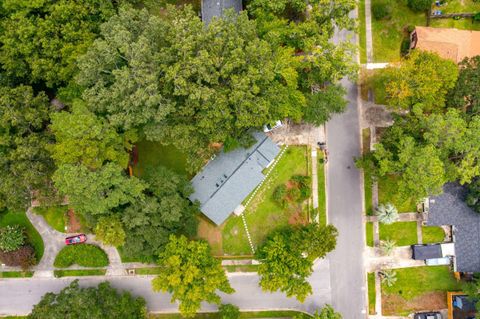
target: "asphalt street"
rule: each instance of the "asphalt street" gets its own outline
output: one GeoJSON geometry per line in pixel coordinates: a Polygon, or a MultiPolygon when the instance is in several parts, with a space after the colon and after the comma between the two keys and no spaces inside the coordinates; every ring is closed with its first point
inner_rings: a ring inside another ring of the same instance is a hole
{"type": "MultiPolygon", "coordinates": [[[[271,293],[263,292],[258,285],[258,277],[256,273],[236,274],[230,274],[229,277],[232,287],[237,291],[233,294],[229,295],[222,294],[222,302],[238,305],[242,310],[295,309],[311,312],[322,307],[326,303],[331,303],[330,294],[330,288],[329,265],[327,260],[322,260],[315,265],[315,272],[309,280],[315,292],[303,304],[292,298],[288,298],[282,293],[271,293]]],[[[24,315],[29,313],[33,307],[46,292],[58,292],[72,281],[72,278],[26,278],[24,279],[0,279],[0,315],[24,315]]],[[[146,300],[149,311],[156,312],[178,312],[177,304],[170,303],[170,295],[166,293],[156,293],[152,291],[150,282],[153,277],[149,276],[143,276],[125,277],[91,277],[79,279],[81,286],[94,286],[103,281],[107,280],[116,288],[130,291],[135,295],[143,296],[146,300]]],[[[216,306],[205,303],[202,307],[203,311],[215,310],[216,306]]]]}
{"type": "MultiPolygon", "coordinates": [[[[347,91],[348,106],[344,113],[335,115],[327,124],[327,147],[329,152],[327,173],[328,205],[328,221],[338,229],[339,233],[336,249],[329,254],[331,283],[332,303],[333,307],[342,314],[344,319],[366,318],[366,298],[365,275],[363,259],[364,241],[364,229],[362,219],[363,208],[362,203],[361,178],[360,171],[355,167],[354,159],[360,155],[360,139],[359,120],[356,84],[344,78],[341,83],[347,91]]],[[[343,31],[335,33],[334,42],[347,40],[349,36],[352,42],[356,41],[355,35],[350,32],[343,31]]]]}

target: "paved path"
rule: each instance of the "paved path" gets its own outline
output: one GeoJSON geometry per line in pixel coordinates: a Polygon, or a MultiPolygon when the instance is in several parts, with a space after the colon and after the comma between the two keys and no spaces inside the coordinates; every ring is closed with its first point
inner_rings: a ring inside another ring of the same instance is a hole
{"type": "MultiPolygon", "coordinates": [[[[354,158],[360,156],[360,136],[357,85],[344,78],[341,83],[347,92],[348,105],[344,113],[335,115],[327,124],[327,147],[329,151],[329,157],[327,173],[328,201],[328,219],[339,231],[336,249],[329,255],[331,274],[333,307],[342,314],[345,319],[367,318],[366,291],[366,281],[363,260],[363,252],[365,245],[365,229],[363,221],[362,188],[360,171],[355,167],[354,158]]],[[[336,33],[333,39],[335,43],[347,40],[350,32],[341,31],[336,33]]],[[[356,43],[356,35],[352,35],[352,41],[356,43]]]]}
{"type": "MultiPolygon", "coordinates": [[[[314,292],[303,304],[292,298],[287,298],[284,293],[267,293],[262,291],[258,285],[259,278],[256,273],[245,273],[229,274],[229,280],[236,293],[229,295],[221,294],[222,302],[236,304],[243,310],[294,309],[311,312],[322,307],[327,303],[331,303],[330,291],[329,264],[327,260],[323,260],[315,264],[315,273],[308,279],[312,285],[314,292]]],[[[12,314],[23,315],[29,313],[33,305],[37,303],[46,292],[57,292],[70,283],[73,278],[32,278],[30,279],[14,279],[0,280],[0,315],[12,314]]],[[[137,276],[133,277],[122,276],[118,277],[85,277],[80,279],[81,286],[93,286],[105,280],[109,281],[114,287],[130,291],[134,294],[142,296],[146,299],[149,311],[158,312],[178,312],[177,304],[170,303],[170,295],[165,293],[154,293],[151,288],[150,282],[153,277],[149,276],[137,276]]],[[[215,310],[216,306],[204,303],[202,307],[202,311],[215,310]]]]}

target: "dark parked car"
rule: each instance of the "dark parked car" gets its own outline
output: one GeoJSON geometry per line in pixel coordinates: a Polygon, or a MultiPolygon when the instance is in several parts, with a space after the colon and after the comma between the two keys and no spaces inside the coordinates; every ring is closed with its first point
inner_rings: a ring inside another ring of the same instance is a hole
{"type": "Polygon", "coordinates": [[[87,236],[84,234],[79,234],[79,235],[68,237],[65,240],[65,244],[68,245],[78,244],[83,243],[87,240],[87,236]]]}
{"type": "Polygon", "coordinates": [[[414,319],[442,319],[442,315],[438,312],[426,312],[424,313],[417,313],[414,315],[414,319]]]}

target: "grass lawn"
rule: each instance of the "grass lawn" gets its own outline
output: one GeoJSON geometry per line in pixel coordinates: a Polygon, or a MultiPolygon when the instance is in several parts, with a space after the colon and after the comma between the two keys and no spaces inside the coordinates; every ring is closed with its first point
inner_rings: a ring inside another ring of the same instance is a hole
{"type": "Polygon", "coordinates": [[[375,314],[375,303],[376,299],[375,295],[376,291],[375,290],[375,273],[368,273],[368,292],[369,310],[369,314],[371,314],[371,315],[375,314]]]}
{"type": "Polygon", "coordinates": [[[373,223],[371,222],[367,222],[366,225],[366,242],[367,246],[373,247],[374,245],[373,228],[373,223]]]}
{"type": "Polygon", "coordinates": [[[405,246],[419,243],[418,242],[416,228],[418,224],[414,221],[412,222],[395,222],[389,225],[383,224],[380,223],[380,240],[385,240],[390,239],[395,241],[397,246],[405,246]]]}
{"type": "Polygon", "coordinates": [[[33,272],[31,271],[25,271],[27,272],[19,271],[9,271],[7,272],[0,272],[0,278],[16,278],[31,277],[33,276],[33,272]]]}
{"type": "Polygon", "coordinates": [[[317,149],[318,162],[317,166],[318,186],[318,200],[319,208],[318,206],[319,222],[320,225],[326,225],[327,218],[326,217],[326,196],[325,171],[323,159],[323,152],[317,149]]]}
{"type": "Polygon", "coordinates": [[[143,268],[135,268],[135,274],[140,275],[157,275],[161,273],[162,269],[162,267],[147,267],[143,268]]]}
{"type": "Polygon", "coordinates": [[[66,246],[60,251],[56,257],[54,262],[54,266],[60,268],[66,268],[70,266],[75,264],[80,266],[89,267],[106,267],[109,263],[107,254],[99,247],[95,245],[87,244],[78,244],[76,245],[72,245],[66,246]]]}
{"type": "Polygon", "coordinates": [[[37,263],[41,260],[44,252],[44,244],[42,238],[38,232],[31,223],[24,212],[17,213],[9,212],[0,213],[0,227],[4,227],[8,225],[20,225],[24,227],[26,231],[27,243],[31,245],[35,250],[35,252],[37,263]]]}
{"type": "MultiPolygon", "coordinates": [[[[300,146],[294,146],[287,149],[280,160],[272,170],[269,176],[262,185],[244,212],[246,220],[254,246],[261,244],[267,235],[276,228],[290,224],[296,224],[306,222],[307,216],[307,210],[299,205],[293,204],[285,209],[281,208],[272,198],[272,194],[277,186],[285,184],[294,175],[308,175],[308,166],[307,148],[300,146]]],[[[222,238],[223,252],[228,255],[243,255],[252,253],[248,241],[241,216],[231,216],[223,226],[222,238]]]]}
{"type": "Polygon", "coordinates": [[[102,276],[106,274],[106,270],[104,269],[84,269],[80,270],[54,270],[54,276],[57,278],[63,277],[82,276],[102,276]]]}
{"type": "Polygon", "coordinates": [[[379,204],[391,203],[397,208],[399,213],[412,212],[417,212],[416,204],[416,200],[412,198],[403,199],[401,195],[398,191],[397,181],[395,176],[388,176],[379,178],[378,182],[379,204]]]}
{"type": "Polygon", "coordinates": [[[366,63],[367,61],[366,50],[366,31],[365,10],[365,0],[361,0],[358,2],[359,28],[359,45],[360,63],[366,63]]]}
{"type": "Polygon", "coordinates": [[[224,269],[228,272],[257,272],[258,268],[258,265],[254,265],[250,264],[251,265],[230,265],[224,266],[224,269]]]}
{"type": "Polygon", "coordinates": [[[397,269],[397,282],[391,287],[382,284],[382,311],[384,315],[394,315],[405,316],[414,311],[430,309],[443,309],[447,308],[446,299],[446,292],[461,290],[461,283],[456,281],[448,266],[425,266],[409,268],[397,269]]]}
{"type": "Polygon", "coordinates": [[[473,23],[471,18],[461,18],[460,20],[448,19],[431,19],[430,27],[434,27],[453,28],[468,30],[480,30],[480,23],[473,23]]]}
{"type": "MultiPolygon", "coordinates": [[[[239,319],[262,318],[291,318],[302,313],[295,311],[259,311],[257,312],[241,312],[239,319]]],[[[179,314],[150,314],[148,319],[185,319],[179,314]]],[[[194,316],[193,319],[222,319],[218,313],[199,313],[194,316]]]]}
{"type": "Polygon", "coordinates": [[[51,227],[60,232],[65,232],[65,228],[67,219],[68,206],[54,206],[36,207],[32,209],[35,214],[42,215],[46,221],[51,227]]]}
{"type": "Polygon", "coordinates": [[[480,11],[480,2],[476,2],[473,0],[449,0],[446,4],[441,6],[442,7],[435,7],[435,10],[441,10],[443,14],[444,13],[475,13],[479,11],[480,11]]]}
{"type": "Polygon", "coordinates": [[[400,49],[402,40],[405,35],[404,30],[408,25],[419,26],[426,26],[426,17],[424,13],[416,13],[409,9],[407,5],[407,0],[372,0],[372,5],[378,2],[385,1],[390,4],[392,13],[390,19],[378,21],[372,16],[373,57],[374,62],[389,62],[398,61],[400,58],[400,49]]]}
{"type": "Polygon", "coordinates": [[[422,235],[423,243],[436,243],[443,242],[445,237],[445,233],[443,229],[441,227],[435,226],[423,226],[422,229],[422,235]]]}
{"type": "MultiPolygon", "coordinates": [[[[364,171],[364,189],[365,211],[365,215],[373,215],[372,189],[372,183],[373,183],[371,175],[368,172],[364,171]]],[[[367,128],[362,130],[362,142],[363,154],[367,154],[370,149],[370,130],[371,129],[367,128]]]]}
{"type": "Polygon", "coordinates": [[[148,167],[164,166],[174,171],[179,174],[185,175],[189,175],[186,169],[187,165],[186,156],[172,145],[165,146],[158,142],[142,141],[137,143],[138,157],[138,162],[134,169],[134,174],[137,176],[141,176],[145,169],[148,167]]]}

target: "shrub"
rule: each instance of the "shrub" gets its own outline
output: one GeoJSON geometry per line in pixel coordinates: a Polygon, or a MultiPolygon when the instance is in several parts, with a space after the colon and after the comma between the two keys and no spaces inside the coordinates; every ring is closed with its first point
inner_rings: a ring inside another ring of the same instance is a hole
{"type": "Polygon", "coordinates": [[[240,314],[239,307],[236,306],[231,304],[223,304],[219,306],[219,314],[221,319],[236,319],[240,318],[240,314]]]}
{"type": "Polygon", "coordinates": [[[300,196],[299,196],[297,201],[301,202],[302,201],[310,197],[311,195],[311,180],[310,176],[298,175],[296,175],[291,178],[291,181],[295,181],[296,185],[300,192],[300,196]]]}
{"type": "Polygon", "coordinates": [[[121,222],[119,218],[115,216],[110,216],[108,217],[104,217],[100,218],[96,226],[95,232],[96,238],[104,243],[104,244],[114,246],[116,247],[124,245],[126,235],[121,222]]]}
{"type": "Polygon", "coordinates": [[[389,19],[391,15],[391,8],[389,4],[387,2],[383,1],[378,1],[380,2],[374,2],[372,5],[372,13],[373,17],[377,20],[389,19]]]}
{"type": "Polygon", "coordinates": [[[431,8],[433,1],[431,0],[408,0],[408,7],[414,11],[419,12],[421,12],[429,10],[431,8]]]}
{"type": "Polygon", "coordinates": [[[404,56],[408,54],[410,50],[410,39],[409,37],[405,37],[402,41],[401,46],[401,55],[404,56]]]}
{"type": "Polygon", "coordinates": [[[299,188],[293,187],[288,190],[288,195],[289,199],[293,202],[300,202],[301,200],[301,196],[302,196],[301,192],[299,188]]]}
{"type": "Polygon", "coordinates": [[[94,245],[86,244],[80,244],[74,245],[66,246],[59,252],[55,259],[54,263],[54,267],[65,268],[75,264],[80,266],[89,267],[103,267],[107,266],[109,262],[106,253],[99,247],[94,245]]]}
{"type": "Polygon", "coordinates": [[[387,203],[386,205],[380,204],[382,205],[379,205],[376,211],[376,214],[378,217],[379,222],[385,224],[390,224],[396,221],[399,218],[398,211],[393,204],[387,203]]]}
{"type": "Polygon", "coordinates": [[[36,261],[35,258],[35,250],[30,246],[23,246],[18,249],[13,251],[8,252],[0,251],[0,260],[8,266],[19,266],[25,270],[34,265],[36,261]]]}
{"type": "Polygon", "coordinates": [[[8,226],[0,228],[0,250],[5,252],[9,252],[14,251],[18,249],[24,244],[25,240],[24,228],[18,225],[8,226]]]}
{"type": "Polygon", "coordinates": [[[280,185],[276,187],[272,195],[273,200],[281,206],[281,207],[285,207],[287,203],[286,198],[287,193],[287,189],[286,185],[280,185]]]}

